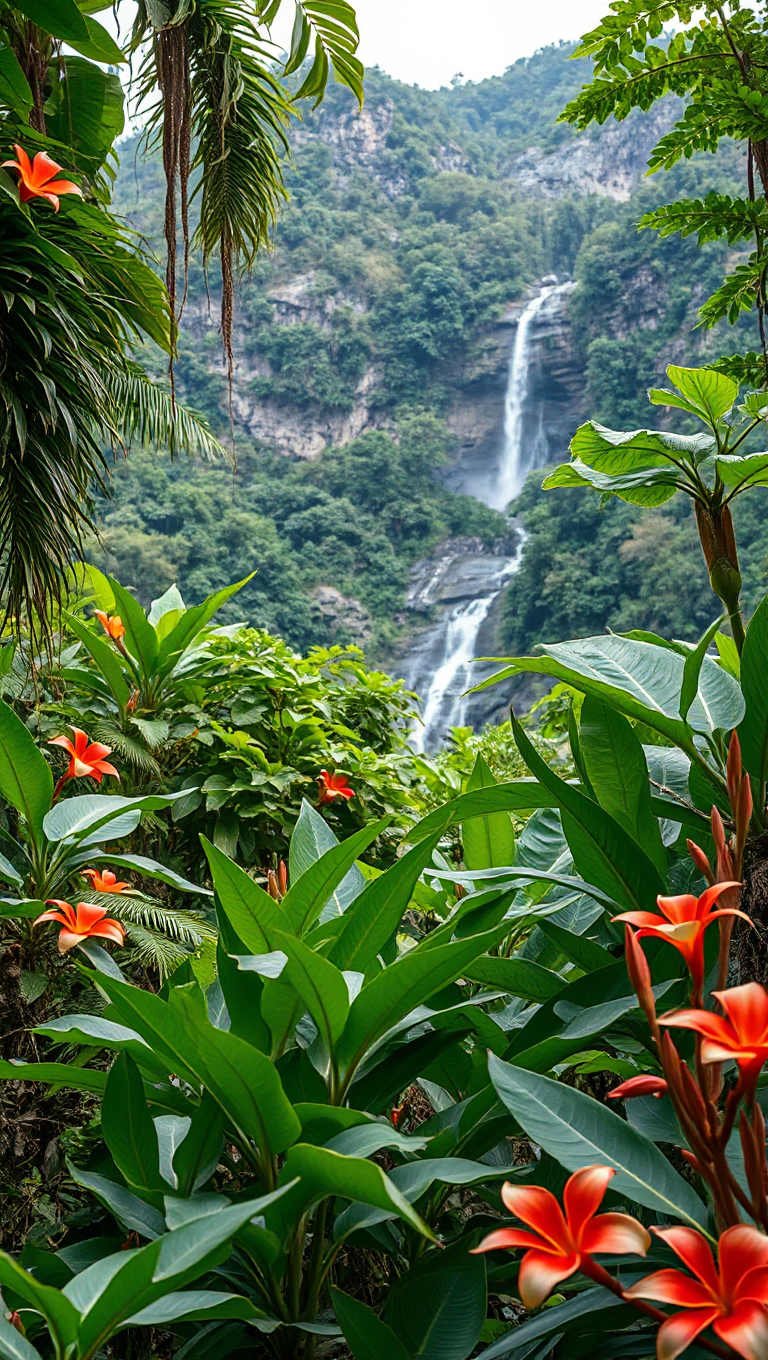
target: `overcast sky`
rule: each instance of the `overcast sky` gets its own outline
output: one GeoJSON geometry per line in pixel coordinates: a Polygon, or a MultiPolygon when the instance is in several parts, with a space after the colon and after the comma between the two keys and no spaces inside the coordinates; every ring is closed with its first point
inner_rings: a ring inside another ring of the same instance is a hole
{"type": "MultiPolygon", "coordinates": [[[[503,72],[511,63],[550,43],[578,38],[609,11],[609,0],[472,0],[468,5],[467,0],[353,0],[361,34],[360,56],[366,66],[377,65],[397,79],[431,89],[447,84],[459,73],[473,82],[503,72]]],[[[294,7],[285,0],[273,36],[287,48],[289,44],[294,7]]],[[[133,5],[120,6],[123,28],[133,17],[133,5]]],[[[99,20],[115,32],[110,11],[99,13],[99,20]]]]}
{"type": "MultiPolygon", "coordinates": [[[[609,11],[608,0],[474,0],[469,4],[464,0],[354,0],[361,34],[360,56],[366,66],[378,65],[395,78],[431,89],[446,84],[458,73],[474,81],[501,73],[518,58],[531,55],[537,48],[557,41],[578,38],[609,11]]],[[[289,22],[292,6],[285,3],[285,19],[289,22]]]]}

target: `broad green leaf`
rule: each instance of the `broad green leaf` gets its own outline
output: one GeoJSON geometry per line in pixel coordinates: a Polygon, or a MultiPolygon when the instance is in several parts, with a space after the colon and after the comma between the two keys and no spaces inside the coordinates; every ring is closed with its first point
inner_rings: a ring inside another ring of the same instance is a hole
{"type": "Polygon", "coordinates": [[[41,1063],[14,1063],[0,1059],[0,1079],[12,1080],[35,1081],[65,1086],[73,1089],[101,1095],[105,1088],[107,1076],[106,1072],[74,1066],[74,1064],[45,1062],[41,1063]]]}
{"type": "Polygon", "coordinates": [[[104,1205],[126,1231],[138,1233],[142,1237],[154,1240],[162,1235],[165,1230],[165,1223],[162,1213],[121,1185],[101,1175],[76,1167],[68,1160],[67,1165],[69,1173],[75,1182],[91,1192],[100,1203],[104,1205]]]}
{"type": "MultiPolygon", "coordinates": [[[[179,616],[187,610],[177,585],[173,583],[162,596],[152,602],[148,616],[148,621],[155,630],[159,638],[162,636],[158,626],[162,621],[166,621],[172,618],[171,626],[178,622],[179,616]]],[[[170,631],[169,627],[166,631],[170,631]]]]}
{"type": "Polygon", "coordinates": [[[0,793],[24,818],[34,838],[39,836],[46,814],[50,808],[53,795],[53,778],[47,762],[24,723],[4,701],[0,699],[0,793]]]}
{"type": "Polygon", "coordinates": [[[744,764],[747,771],[762,785],[768,775],[768,704],[766,700],[766,677],[768,673],[768,596],[765,596],[756,609],[747,628],[741,661],[741,682],[745,703],[745,713],[738,730],[744,764]]]}
{"type": "Polygon", "coordinates": [[[78,1339],[82,1354],[93,1354],[128,1317],[149,1307],[170,1291],[170,1286],[181,1287],[222,1262],[228,1254],[228,1243],[242,1226],[274,1203],[281,1195],[281,1190],[260,1199],[229,1206],[178,1228],[140,1249],[119,1253],[122,1259],[115,1265],[114,1258],[106,1258],[76,1275],[63,1292],[85,1315],[79,1329],[78,1339]]]}
{"type": "Polygon", "coordinates": [[[179,874],[154,860],[144,856],[111,852],[107,853],[99,851],[98,857],[101,864],[112,864],[134,869],[141,874],[155,879],[181,891],[206,896],[213,896],[211,890],[196,884],[186,879],[179,874]]]}
{"type": "MultiPolygon", "coordinates": [[[[628,503],[649,508],[661,506],[674,496],[678,481],[676,470],[670,463],[662,463],[658,466],[618,472],[608,472],[599,467],[590,466],[577,457],[570,462],[560,466],[542,482],[542,487],[547,490],[575,486],[588,486],[604,495],[614,495],[628,503]]],[[[616,461],[612,455],[609,461],[616,461]]]]}
{"type": "MultiPolygon", "coordinates": [[[[587,1007],[571,1018],[565,1026],[560,1037],[569,1041],[575,1039],[580,1041],[593,1036],[602,1034],[625,1016],[637,1008],[637,997],[632,994],[593,1006],[587,1007]]],[[[676,983],[672,980],[661,984],[653,988],[654,995],[658,1000],[676,983]]]]}
{"type": "MultiPolygon", "coordinates": [[[[290,839],[289,852],[289,882],[294,883],[324,854],[339,843],[333,831],[321,815],[306,799],[302,799],[300,815],[290,839]]],[[[351,902],[361,894],[365,886],[365,879],[357,865],[353,864],[347,873],[332,893],[328,903],[320,917],[320,921],[343,915],[351,902]]]]}
{"type": "Polygon", "coordinates": [[[224,1131],[223,1113],[212,1097],[206,1091],[199,1106],[192,1112],[191,1121],[188,1133],[174,1153],[172,1165],[180,1195],[191,1196],[208,1180],[215,1170],[223,1147],[224,1131]]]}
{"type": "Polygon", "coordinates": [[[371,1067],[367,1067],[361,1076],[351,1084],[349,1099],[356,1108],[377,1114],[389,1110],[409,1084],[423,1075],[455,1047],[458,1042],[473,1030],[466,1018],[458,1030],[430,1031],[418,1038],[402,1043],[386,1054],[377,1054],[378,1061],[371,1067]]]}
{"type": "Polygon", "coordinates": [[[116,1166],[129,1186],[139,1190],[160,1193],[163,1187],[160,1173],[157,1135],[146,1102],[142,1080],[136,1062],[124,1051],[114,1060],[108,1076],[102,1104],[101,1119],[103,1135],[116,1166]]]}
{"type": "MultiPolygon", "coordinates": [[[[517,1169],[511,1164],[480,1163],[461,1157],[426,1157],[393,1169],[389,1177],[409,1202],[414,1203],[435,1183],[451,1187],[481,1184],[512,1177],[517,1169]]],[[[391,1211],[370,1212],[365,1205],[352,1205],[337,1218],[334,1227],[334,1240],[338,1242],[362,1226],[383,1221],[394,1216],[391,1211]]],[[[488,1087],[492,1104],[496,1105],[495,1091],[488,1087]]]]}
{"type": "MultiPolygon", "coordinates": [[[[641,721],[683,747],[688,745],[686,727],[680,716],[680,700],[685,660],[677,651],[643,641],[612,634],[541,647],[542,656],[511,659],[506,669],[475,688],[479,689],[516,674],[529,672],[550,675],[585,693],[603,700],[629,717],[641,721]]],[[[744,705],[738,684],[710,657],[706,657],[702,666],[698,694],[688,714],[688,721],[695,730],[707,733],[719,728],[730,730],[742,720],[744,705]]]]}
{"type": "Polygon", "coordinates": [[[254,955],[272,952],[276,946],[272,943],[278,933],[285,929],[286,923],[282,912],[273,898],[260,887],[247,873],[201,835],[200,840],[210,866],[215,891],[222,908],[236,935],[254,955]]]}
{"type": "Polygon", "coordinates": [[[342,929],[334,945],[330,956],[336,965],[348,970],[365,971],[397,929],[408,908],[415,887],[422,873],[432,861],[433,853],[442,835],[439,831],[424,840],[366,886],[345,916],[342,929]]]}
{"type": "Polygon", "coordinates": [[[81,641],[87,649],[95,662],[101,675],[106,681],[118,707],[124,712],[130,697],[131,690],[123,672],[121,664],[112,648],[77,618],[72,615],[67,615],[67,622],[70,629],[81,641]]]}
{"type": "Polygon", "coordinates": [[[46,32],[73,45],[79,42],[88,40],[89,34],[86,22],[74,0],[22,0],[14,7],[46,32]]]}
{"type": "Polygon", "coordinates": [[[422,944],[411,950],[366,983],[351,1006],[349,1018],[339,1046],[338,1060],[352,1071],[372,1044],[429,997],[462,974],[463,969],[497,943],[508,927],[504,924],[483,934],[425,949],[422,944]]]}
{"type": "Polygon", "coordinates": [[[103,828],[125,814],[130,815],[144,811],[155,811],[171,805],[191,790],[167,794],[155,794],[132,797],[122,797],[115,795],[79,795],[60,802],[47,813],[43,822],[43,830],[49,841],[57,842],[69,838],[81,842],[92,837],[103,828]]]}
{"type": "Polygon", "coordinates": [[[665,463],[672,467],[683,458],[690,463],[698,463],[716,448],[713,436],[703,433],[687,436],[659,430],[613,431],[590,420],[577,429],[570,446],[573,459],[578,460],[594,470],[611,477],[654,470],[665,463]]]}
{"type": "MultiPolygon", "coordinates": [[[[229,922],[227,916],[222,916],[216,957],[218,981],[225,1005],[228,1023],[218,1023],[220,1028],[228,1029],[262,1052],[270,1052],[271,1038],[268,1026],[262,1014],[262,1002],[264,991],[263,974],[257,975],[252,971],[241,966],[244,957],[250,959],[255,956],[231,956],[224,947],[223,938],[228,932],[229,922]]],[[[275,954],[258,956],[262,960],[277,958],[275,954]]]]}
{"type": "Polygon", "coordinates": [[[409,1354],[398,1337],[387,1324],[382,1321],[375,1312],[360,1301],[332,1287],[331,1296],[333,1307],[352,1355],[358,1360],[410,1360],[409,1354]]]}
{"type": "Polygon", "coordinates": [[[29,1305],[45,1318],[57,1350],[62,1355],[78,1336],[78,1312],[60,1290],[41,1283],[15,1260],[4,1252],[0,1250],[0,1285],[17,1294],[29,1305]]]}
{"type": "Polygon", "coordinates": [[[464,970],[468,980],[482,983],[529,1001],[541,1002],[562,992],[567,982],[557,974],[532,960],[518,957],[511,958],[483,957],[475,961],[464,970]]]}
{"type": "Polygon", "coordinates": [[[513,714],[511,720],[516,743],[529,769],[555,797],[560,806],[564,832],[574,858],[575,865],[586,881],[593,883],[624,905],[632,909],[653,910],[657,895],[665,891],[665,884],[658,870],[642,848],[613,817],[572,785],[560,779],[536,751],[513,714]]]}
{"type": "Polygon", "coordinates": [[[422,841],[436,834],[442,836],[448,828],[469,819],[502,811],[530,812],[540,808],[549,808],[555,806],[552,795],[533,778],[517,780],[461,795],[429,814],[408,831],[406,840],[410,842],[422,841]]]}
{"type": "Polygon", "coordinates": [[[651,402],[658,405],[679,407],[693,413],[712,426],[731,410],[738,396],[739,384],[724,374],[708,368],[687,368],[671,365],[666,370],[668,377],[681,396],[664,389],[652,389],[648,394],[651,402]]]}
{"type": "Polygon", "coordinates": [[[544,936],[570,961],[574,963],[585,972],[593,972],[606,967],[615,962],[614,957],[602,946],[584,936],[565,929],[554,921],[544,919],[539,922],[539,928],[544,936]]]}
{"type": "Polygon", "coordinates": [[[23,886],[23,878],[10,861],[5,856],[0,854],[0,879],[11,884],[20,890],[23,886]]]}
{"type": "Polygon", "coordinates": [[[173,670],[182,654],[187,650],[220,607],[247,584],[256,573],[252,572],[240,582],[231,585],[211,595],[200,605],[187,609],[171,631],[162,641],[159,648],[160,674],[164,677],[173,670]]]}
{"type": "Polygon", "coordinates": [[[110,34],[98,21],[89,16],[84,16],[89,35],[86,40],[70,40],[70,45],[85,58],[92,62],[99,62],[112,65],[117,65],[126,63],[126,58],[122,51],[110,34]]]}
{"type": "MultiPolygon", "coordinates": [[[[245,1296],[207,1290],[186,1290],[167,1294],[156,1302],[127,1319],[125,1325],[129,1327],[168,1327],[170,1323],[207,1321],[224,1318],[235,1318],[247,1320],[268,1320],[268,1315],[258,1308],[245,1296]]],[[[279,1324],[276,1320],[267,1330],[272,1330],[279,1324]]]]}
{"type": "MultiPolygon", "coordinates": [[[[81,1044],[87,1047],[106,1048],[114,1052],[126,1052],[143,1067],[152,1069],[160,1076],[167,1077],[167,1070],[141,1036],[131,1029],[100,1016],[85,1014],[71,1014],[63,1017],[54,1017],[45,1024],[36,1028],[34,1032],[48,1037],[55,1043],[81,1044]]],[[[83,1069],[73,1066],[71,1070],[74,1076],[83,1069]]]]}
{"type": "MultiPolygon", "coordinates": [[[[475,818],[465,819],[462,828],[462,838],[464,861],[468,869],[481,869],[512,864],[514,860],[515,840],[511,819],[508,813],[502,812],[475,818]]],[[[495,786],[497,782],[482,755],[478,753],[465,790],[470,793],[482,788],[495,786]]]]}
{"type": "Polygon", "coordinates": [[[487,1312],[485,1261],[483,1257],[469,1254],[467,1244],[460,1241],[440,1252],[428,1253],[393,1285],[387,1301],[386,1321],[399,1336],[413,1360],[466,1360],[477,1344],[487,1312]]]}
{"type": "Polygon", "coordinates": [[[671,1216],[699,1229],[706,1229],[707,1209],[694,1191],[650,1140],[644,1138],[615,1113],[585,1094],[538,1074],[513,1067],[492,1055],[489,1059],[489,1074],[499,1097],[532,1139],[559,1161],[569,1172],[597,1164],[612,1166],[616,1170],[611,1189],[652,1210],[671,1216]]]}
{"type": "Polygon", "coordinates": [[[741,489],[768,484],[768,453],[762,452],[742,455],[736,454],[720,456],[714,461],[719,475],[725,485],[741,489]]]}
{"type": "Polygon", "coordinates": [[[367,1158],[385,1148],[394,1149],[401,1153],[412,1155],[425,1150],[429,1143],[429,1138],[400,1134],[387,1121],[371,1119],[369,1122],[342,1130],[323,1145],[329,1149],[347,1156],[367,1158]]]}
{"type": "Polygon", "coordinates": [[[600,804],[644,850],[662,875],[666,874],[666,857],[657,820],[652,807],[647,765],[640,742],[627,718],[609,705],[588,694],[583,701],[580,719],[580,741],[586,772],[595,795],[600,804]]]}
{"type": "Polygon", "coordinates": [[[502,1335],[498,1340],[481,1352],[483,1360],[524,1360],[530,1356],[542,1357],[551,1353],[551,1344],[544,1350],[537,1346],[541,1339],[563,1334],[577,1329],[583,1318],[589,1325],[589,1332],[600,1336],[619,1327],[625,1320],[628,1325],[638,1317],[633,1306],[603,1287],[593,1287],[580,1292],[566,1302],[543,1308],[531,1318],[502,1335]]]}
{"type": "Polygon", "coordinates": [[[148,687],[153,681],[157,672],[158,654],[158,644],[155,632],[149,623],[145,613],[138,601],[120,583],[110,576],[109,583],[114,594],[116,608],[125,627],[125,644],[127,649],[138,664],[143,684],[148,687]]]}
{"type": "Polygon", "coordinates": [[[8,1320],[1,1302],[0,1303],[0,1360],[40,1360],[39,1352],[31,1344],[8,1320]]]}
{"type": "Polygon", "coordinates": [[[0,47],[0,99],[20,120],[27,121],[33,102],[32,92],[16,56],[11,47],[0,47]]]}
{"type": "Polygon", "coordinates": [[[725,616],[720,616],[707,630],[695,648],[685,658],[679,711],[682,718],[686,719],[691,707],[698,692],[701,669],[710,646],[725,616]]]}
{"type": "Polygon", "coordinates": [[[396,1188],[378,1164],[361,1158],[346,1156],[328,1149],[299,1143],[289,1149],[279,1180],[282,1185],[289,1181],[293,1184],[279,1208],[267,1217],[267,1226],[278,1232],[281,1225],[292,1225],[315,1204],[330,1196],[354,1200],[395,1213],[423,1236],[432,1238],[432,1233],[401,1193],[396,1188]]]}
{"type": "Polygon", "coordinates": [[[338,845],[329,850],[306,870],[296,882],[292,883],[281,904],[281,909],[288,927],[297,937],[303,936],[320,915],[335,890],[358,858],[390,823],[391,817],[387,816],[374,823],[369,824],[338,845]]]}
{"type": "Polygon", "coordinates": [[[266,1158],[284,1151],[300,1134],[300,1123],[283,1090],[279,1075],[270,1059],[235,1035],[216,1028],[208,1022],[201,1023],[194,1001],[185,987],[172,991],[169,1009],[171,1022],[166,1033],[167,1041],[180,1047],[186,1065],[192,1069],[243,1136],[257,1142],[266,1158]]]}
{"type": "Polygon", "coordinates": [[[343,973],[330,962],[293,937],[286,934],[278,934],[277,945],[287,954],[288,960],[286,971],[289,980],[297,991],[324,1040],[329,1053],[333,1053],[336,1044],[344,1030],[350,1007],[348,986],[343,973]]]}

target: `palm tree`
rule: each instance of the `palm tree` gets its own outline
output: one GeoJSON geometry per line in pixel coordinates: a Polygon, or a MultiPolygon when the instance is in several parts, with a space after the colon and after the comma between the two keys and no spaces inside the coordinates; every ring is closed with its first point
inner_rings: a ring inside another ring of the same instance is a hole
{"type": "Polygon", "coordinates": [[[362,99],[362,69],[355,55],[359,34],[349,0],[297,0],[291,52],[278,71],[269,32],[283,0],[141,0],[126,51],[137,63],[133,91],[149,108],[147,139],[161,141],[166,179],[165,230],[167,261],[165,288],[152,270],[139,242],[109,211],[116,160],[114,144],[124,125],[122,85],[110,67],[126,61],[125,54],[90,12],[108,6],[64,0],[0,0],[0,151],[7,168],[0,169],[0,577],[3,614],[17,621],[26,610],[31,625],[46,633],[49,604],[95,515],[94,497],[108,488],[107,449],[122,449],[132,438],[212,456],[225,455],[206,423],[149,378],[132,357],[132,346],[150,337],[172,360],[185,287],[178,299],[176,243],[180,220],[185,275],[190,244],[198,244],[206,261],[218,254],[222,280],[222,337],[231,375],[234,272],[250,265],[267,239],[285,194],[281,167],[289,120],[298,99],[322,99],[330,73],[362,99]],[[200,197],[197,237],[189,242],[190,176],[200,197]],[[291,79],[304,65],[313,39],[315,56],[298,90],[291,79]],[[59,170],[72,177],[68,190],[58,177],[59,170]]]}

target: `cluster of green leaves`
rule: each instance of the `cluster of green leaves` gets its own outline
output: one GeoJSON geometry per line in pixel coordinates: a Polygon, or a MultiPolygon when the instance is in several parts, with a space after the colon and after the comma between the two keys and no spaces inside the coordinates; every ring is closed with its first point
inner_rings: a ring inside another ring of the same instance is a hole
{"type": "MultiPolygon", "coordinates": [[[[655,1144],[680,1142],[668,1115],[637,1101],[626,1121],[578,1088],[655,1068],[652,1039],[627,981],[619,931],[609,920],[620,909],[650,910],[657,894],[696,885],[684,855],[690,830],[708,847],[707,800],[720,797],[727,732],[740,728],[748,769],[764,777],[768,728],[754,681],[768,647],[763,608],[751,623],[743,655],[743,694],[725,641],[724,664],[696,650],[641,637],[572,642],[509,669],[546,671],[583,696],[569,719],[575,781],[547,765],[515,719],[511,731],[527,776],[499,784],[479,756],[463,793],[413,826],[396,862],[379,874],[359,861],[384,829],[375,821],[338,843],[326,822],[305,802],[290,844],[288,890],[271,895],[220,849],[203,839],[212,877],[219,931],[215,980],[198,982],[183,965],[156,995],[126,980],[113,957],[91,947],[89,978],[107,1001],[103,1013],[63,1015],[37,1027],[47,1043],[81,1047],[84,1061],[4,1064],[5,1079],[62,1083],[100,1097],[103,1147],[68,1172],[118,1226],[145,1244],[95,1268],[105,1251],[84,1223],[57,1253],[36,1252],[34,1273],[0,1256],[4,1299],[22,1315],[31,1342],[57,1328],[62,1297],[78,1306],[90,1267],[94,1283],[137,1270],[181,1230],[221,1232],[214,1259],[192,1254],[183,1283],[169,1281],[139,1308],[117,1292],[104,1307],[101,1337],[127,1327],[162,1326],[186,1340],[188,1353],[213,1344],[221,1356],[242,1348],[254,1327],[265,1351],[292,1357],[320,1330],[319,1309],[330,1304],[353,1354],[467,1360],[481,1336],[522,1357],[532,1340],[600,1336],[597,1355],[609,1357],[624,1319],[600,1290],[550,1308],[512,1333],[487,1318],[487,1290],[505,1299],[515,1294],[517,1265],[509,1256],[491,1257],[487,1283],[483,1261],[467,1254],[499,1213],[499,1181],[557,1186],[566,1170],[601,1161],[616,1168],[616,1200],[702,1227],[708,1207],[655,1144]],[[350,1249],[382,1260],[378,1296],[364,1305],[348,1263],[350,1249]],[[453,868],[438,847],[460,825],[463,862],[453,868]],[[508,1140],[526,1134],[543,1152],[520,1165],[508,1140]],[[417,1094],[431,1112],[415,1117],[417,1094]],[[386,1149],[387,1173],[375,1158],[386,1149]],[[650,737],[643,748],[635,723],[650,737]]],[[[685,995],[678,954],[660,947],[652,957],[656,995],[668,1004],[685,995]]],[[[90,1355],[86,1317],[71,1320],[79,1355],[90,1355]]]]}
{"type": "Polygon", "coordinates": [[[397,633],[392,617],[403,607],[409,565],[444,537],[470,532],[491,544],[505,532],[504,518],[469,498],[446,493],[435,480],[434,469],[445,463],[451,443],[443,422],[429,413],[405,415],[399,422],[397,443],[387,432],[371,431],[309,462],[256,453],[240,440],[234,499],[231,473],[213,465],[194,469],[136,453],[115,470],[115,499],[104,511],[101,541],[87,545],[87,558],[130,584],[145,605],[178,579],[185,596],[199,599],[242,569],[244,560],[258,570],[238,603],[225,609],[224,619],[247,618],[305,651],[315,644],[344,644],[363,636],[373,657],[381,656],[397,633]],[[364,613],[323,612],[314,591],[327,583],[363,606],[364,613]]]}
{"type": "MultiPolygon", "coordinates": [[[[750,241],[754,247],[747,261],[738,261],[701,309],[702,320],[712,326],[725,317],[735,323],[742,311],[763,310],[765,292],[764,221],[768,182],[768,159],[764,151],[768,123],[768,88],[765,81],[766,37],[762,17],[739,0],[671,3],[650,6],[642,0],[621,0],[601,23],[583,38],[575,54],[593,59],[593,78],[568,105],[560,117],[582,128],[614,117],[623,121],[633,109],[648,110],[659,100],[673,93],[686,101],[676,125],[658,142],[649,159],[650,170],[668,169],[698,152],[715,153],[726,139],[744,144],[749,156],[749,171],[739,197],[711,192],[704,197],[680,198],[645,216],[641,224],[664,234],[697,232],[699,241],[722,239],[732,242],[750,241]]],[[[737,376],[754,382],[750,355],[737,376]]]]}

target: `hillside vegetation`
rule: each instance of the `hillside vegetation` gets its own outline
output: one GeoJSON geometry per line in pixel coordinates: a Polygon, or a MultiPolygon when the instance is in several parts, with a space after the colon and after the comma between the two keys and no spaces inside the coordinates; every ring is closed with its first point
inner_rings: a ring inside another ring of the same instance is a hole
{"type": "MultiPolygon", "coordinates": [[[[722,277],[725,248],[636,232],[637,221],[671,186],[692,196],[711,186],[712,165],[685,162],[661,184],[645,180],[625,203],[593,194],[545,198],[515,181],[516,159],[534,145],[547,155],[565,147],[574,133],[556,122],[557,113],[586,77],[586,67],[560,46],[513,65],[503,77],[433,93],[403,86],[374,70],[368,77],[366,107],[358,119],[349,93],[335,88],[321,109],[297,128],[289,183],[291,201],[278,227],[275,248],[238,287],[232,417],[238,470],[135,450],[115,467],[114,498],[103,506],[101,540],[90,547],[90,560],[129,581],[146,604],[176,579],[191,601],[256,567],[259,574],[230,610],[302,647],[360,640],[378,661],[391,661],[408,634],[404,603],[410,565],[444,539],[462,532],[491,544],[504,533],[503,517],[443,487],[439,474],[457,450],[447,419],[482,360],[484,339],[509,306],[545,273],[579,279],[571,304],[573,348],[584,375],[586,409],[608,424],[629,427],[646,422],[645,388],[661,378],[666,363],[716,352],[712,334],[695,330],[698,305],[722,277]]],[[[509,587],[504,606],[503,643],[513,649],[616,625],[639,606],[648,627],[681,629],[683,618],[706,622],[713,613],[704,570],[678,552],[696,541],[684,507],[639,523],[636,511],[615,501],[606,509],[563,492],[546,495],[529,486],[521,503],[530,537],[522,571],[509,587]],[[673,543],[678,565],[671,573],[663,564],[673,543]]],[[[208,301],[202,260],[193,258],[176,377],[179,392],[229,440],[229,403],[214,296],[208,301]]],[[[161,165],[124,145],[117,195],[120,210],[155,244],[161,239],[161,165]]],[[[644,163],[642,123],[632,120],[621,129],[623,153],[639,170],[644,163]]],[[[765,549],[757,516],[752,550],[760,576],[765,549]]],[[[720,176],[728,177],[729,158],[720,157],[720,176]]]]}

